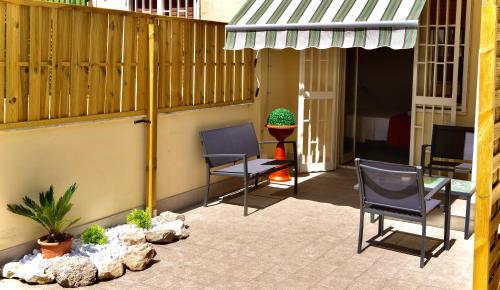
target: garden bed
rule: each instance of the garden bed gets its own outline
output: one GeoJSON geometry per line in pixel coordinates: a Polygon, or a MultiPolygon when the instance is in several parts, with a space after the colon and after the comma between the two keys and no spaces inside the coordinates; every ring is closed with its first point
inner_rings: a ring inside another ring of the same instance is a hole
{"type": "Polygon", "coordinates": [[[152,218],[152,227],[148,230],[129,224],[120,225],[106,229],[105,234],[108,242],[102,245],[96,244],[85,244],[80,236],[74,240],[71,252],[61,257],[49,259],[44,259],[40,251],[36,249],[19,260],[5,264],[2,270],[2,278],[17,279],[30,284],[48,284],[57,282],[64,287],[77,287],[90,285],[105,280],[116,279],[125,274],[126,270],[139,271],[146,269],[156,254],[152,244],[165,244],[189,237],[184,216],[170,212],[165,212],[156,217],[152,218]]]}

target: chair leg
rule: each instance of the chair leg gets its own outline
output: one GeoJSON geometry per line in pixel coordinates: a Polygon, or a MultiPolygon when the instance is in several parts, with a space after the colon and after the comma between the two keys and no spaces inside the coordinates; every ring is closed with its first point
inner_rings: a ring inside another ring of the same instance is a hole
{"type": "Polygon", "coordinates": [[[421,253],[420,254],[420,268],[423,268],[425,264],[425,257],[426,251],[425,247],[426,233],[426,219],[422,220],[422,232],[420,249],[421,253]]]}
{"type": "Polygon", "coordinates": [[[206,177],[207,183],[205,192],[204,201],[204,207],[207,207],[208,201],[209,192],[210,188],[210,169],[207,169],[207,173],[206,177]]]}
{"type": "Polygon", "coordinates": [[[255,177],[255,182],[254,189],[257,189],[258,188],[259,180],[259,176],[257,173],[255,177]]]}
{"type": "Polygon", "coordinates": [[[361,253],[363,239],[363,235],[364,219],[364,211],[362,210],[360,210],[360,219],[359,230],[358,245],[357,254],[361,253]]]}
{"type": "Polygon", "coordinates": [[[247,216],[248,214],[248,208],[247,210],[248,202],[248,177],[246,176],[244,176],[244,216],[247,216]]]}
{"type": "Polygon", "coordinates": [[[469,196],[468,198],[467,196],[466,207],[465,224],[464,235],[464,239],[467,240],[469,239],[469,235],[470,219],[470,214],[471,200],[471,196],[469,196]]]}
{"type": "Polygon", "coordinates": [[[377,220],[377,218],[375,218],[375,214],[374,213],[370,213],[370,223],[375,223],[377,220]]]}
{"type": "Polygon", "coordinates": [[[378,220],[378,236],[382,236],[384,231],[384,217],[383,215],[379,215],[378,220]]]}

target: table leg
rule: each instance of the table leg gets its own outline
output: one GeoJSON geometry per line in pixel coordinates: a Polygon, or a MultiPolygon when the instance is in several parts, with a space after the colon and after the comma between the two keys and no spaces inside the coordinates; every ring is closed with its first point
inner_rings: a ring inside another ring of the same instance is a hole
{"type": "Polygon", "coordinates": [[[469,239],[469,235],[470,219],[470,214],[471,200],[471,196],[469,196],[468,198],[467,196],[466,209],[465,221],[464,238],[465,240],[469,239]]]}
{"type": "Polygon", "coordinates": [[[444,205],[445,215],[444,236],[444,242],[445,250],[449,250],[450,246],[450,225],[451,209],[450,205],[451,193],[451,182],[450,182],[446,185],[445,192],[445,201],[444,205]]]}

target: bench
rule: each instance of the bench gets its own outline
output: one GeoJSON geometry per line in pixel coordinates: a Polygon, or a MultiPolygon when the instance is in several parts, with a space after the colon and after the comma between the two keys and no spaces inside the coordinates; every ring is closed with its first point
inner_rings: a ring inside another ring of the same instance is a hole
{"type": "Polygon", "coordinates": [[[207,206],[210,187],[210,179],[211,175],[243,177],[244,189],[244,216],[248,215],[248,194],[249,180],[255,179],[255,189],[258,185],[259,177],[287,168],[293,167],[294,171],[294,194],[297,194],[298,187],[297,183],[298,179],[297,148],[295,141],[284,141],[284,144],[293,144],[293,160],[286,160],[264,159],[260,159],[260,145],[269,144],[275,144],[279,141],[270,141],[258,142],[252,123],[245,123],[245,124],[203,131],[200,131],[206,164],[206,187],[204,199],[204,206],[207,206]]]}

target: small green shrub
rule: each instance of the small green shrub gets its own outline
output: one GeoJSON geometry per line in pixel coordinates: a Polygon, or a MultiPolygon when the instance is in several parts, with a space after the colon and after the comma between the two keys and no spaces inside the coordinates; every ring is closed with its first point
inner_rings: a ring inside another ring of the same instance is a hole
{"type": "Polygon", "coordinates": [[[152,222],[151,217],[147,211],[146,210],[142,210],[134,209],[127,217],[127,223],[135,225],[140,228],[145,229],[150,229],[152,226],[152,222]]]}
{"type": "Polygon", "coordinates": [[[269,115],[267,121],[268,126],[269,125],[282,126],[290,126],[295,125],[295,117],[293,113],[286,109],[282,108],[280,108],[273,110],[269,115]]]}
{"type": "Polygon", "coordinates": [[[105,229],[97,224],[94,224],[89,227],[85,229],[81,236],[82,239],[85,244],[90,244],[103,245],[108,243],[108,239],[106,235],[105,234],[105,229]]]}

